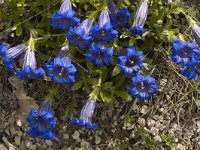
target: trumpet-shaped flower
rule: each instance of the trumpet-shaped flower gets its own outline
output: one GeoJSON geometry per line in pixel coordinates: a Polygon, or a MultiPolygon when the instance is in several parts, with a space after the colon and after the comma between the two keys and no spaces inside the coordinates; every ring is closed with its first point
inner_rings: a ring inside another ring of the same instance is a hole
{"type": "Polygon", "coordinates": [[[69,121],[72,123],[81,127],[87,127],[91,129],[97,129],[98,127],[98,125],[97,124],[93,124],[91,121],[94,113],[95,108],[96,100],[95,100],[91,98],[89,98],[86,102],[82,109],[80,114],[80,118],[73,118],[69,121]]]}
{"type": "Polygon", "coordinates": [[[138,74],[132,78],[132,84],[128,89],[131,95],[134,96],[140,100],[144,100],[149,98],[150,96],[154,94],[157,89],[157,87],[156,82],[154,78],[150,76],[144,76],[140,74],[138,74]]]}
{"type": "Polygon", "coordinates": [[[55,127],[56,123],[56,122],[54,118],[54,112],[49,101],[45,101],[43,102],[42,102],[37,110],[36,109],[32,109],[28,115],[27,120],[28,124],[30,128],[29,132],[28,130],[27,133],[28,135],[37,137],[41,139],[48,140],[55,140],[55,136],[52,130],[55,127]]]}
{"type": "Polygon", "coordinates": [[[91,32],[91,35],[95,40],[100,41],[109,42],[113,40],[113,39],[118,37],[118,32],[115,30],[114,30],[112,25],[111,24],[109,15],[107,10],[102,10],[100,15],[99,18],[98,25],[94,25],[91,32]]]}
{"type": "Polygon", "coordinates": [[[188,64],[189,62],[196,61],[196,60],[200,55],[200,51],[199,51],[194,43],[186,42],[186,43],[181,41],[181,40],[178,39],[174,39],[173,42],[173,50],[171,56],[171,58],[175,64],[179,64],[184,66],[188,64]]]}
{"type": "Polygon", "coordinates": [[[89,19],[87,19],[83,21],[80,26],[75,29],[71,28],[70,27],[69,33],[68,31],[66,35],[68,40],[70,44],[77,47],[82,50],[87,50],[91,44],[92,42],[92,38],[89,36],[90,32],[91,29],[93,24],[93,20],[89,19]]]}
{"type": "Polygon", "coordinates": [[[131,15],[126,8],[123,8],[119,10],[116,6],[112,0],[109,0],[108,5],[109,10],[111,13],[111,24],[112,24],[114,29],[120,29],[125,28],[127,23],[129,20],[131,15]]]}
{"type": "Polygon", "coordinates": [[[75,10],[74,12],[71,5],[71,1],[69,0],[64,0],[62,4],[61,5],[60,10],[55,12],[51,17],[51,18],[50,22],[53,28],[65,31],[65,30],[69,30],[70,27],[72,27],[72,28],[80,24],[80,20],[76,17],[75,16],[75,10]]]}
{"type": "Polygon", "coordinates": [[[25,54],[23,62],[23,67],[21,68],[23,69],[17,68],[16,73],[17,78],[22,79],[22,80],[28,78],[26,79],[42,78],[45,73],[45,71],[41,68],[37,69],[37,64],[35,56],[35,51],[28,48],[28,49],[25,54]]]}
{"type": "Polygon", "coordinates": [[[0,54],[3,59],[3,61],[5,65],[7,70],[10,71],[13,69],[14,61],[23,54],[25,47],[25,45],[23,44],[21,44],[17,46],[9,48],[6,44],[1,44],[0,47],[0,54]]]}
{"type": "Polygon", "coordinates": [[[192,33],[198,46],[200,47],[200,27],[196,24],[195,23],[192,27],[192,33]]]}
{"type": "Polygon", "coordinates": [[[98,42],[97,44],[93,43],[91,47],[91,49],[89,53],[85,54],[86,58],[86,59],[88,62],[92,62],[93,64],[102,66],[103,65],[107,65],[111,63],[112,61],[113,52],[113,48],[107,48],[105,44],[106,43],[98,42]]]}
{"type": "Polygon", "coordinates": [[[129,32],[130,32],[134,35],[138,35],[142,37],[145,31],[146,32],[145,28],[144,30],[143,28],[147,18],[148,12],[148,4],[147,0],[144,0],[144,1],[140,3],[138,7],[134,18],[134,22],[132,26],[129,30],[129,32]]]}
{"type": "Polygon", "coordinates": [[[142,51],[136,51],[135,47],[133,46],[129,46],[126,50],[126,54],[122,56],[119,56],[118,59],[119,64],[118,65],[121,69],[121,73],[129,75],[138,73],[142,68],[144,60],[144,58],[142,56],[142,51]]]}
{"type": "Polygon", "coordinates": [[[72,83],[75,82],[75,78],[74,76],[77,70],[76,69],[74,65],[72,63],[71,65],[71,60],[70,58],[66,56],[67,57],[57,57],[53,59],[55,60],[51,61],[49,60],[46,64],[47,74],[51,79],[54,82],[60,84],[67,84],[67,85],[72,83]]]}
{"type": "Polygon", "coordinates": [[[192,62],[188,63],[188,64],[185,68],[185,69],[180,71],[181,74],[185,76],[188,80],[195,79],[198,77],[196,76],[200,76],[200,62],[199,61],[196,61],[192,62]]]}

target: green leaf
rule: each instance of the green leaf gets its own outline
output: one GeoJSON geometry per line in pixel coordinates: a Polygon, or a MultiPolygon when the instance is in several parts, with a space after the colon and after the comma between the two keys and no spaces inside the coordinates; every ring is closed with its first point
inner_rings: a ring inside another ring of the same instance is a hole
{"type": "Polygon", "coordinates": [[[124,1],[128,6],[131,5],[130,1],[128,0],[124,0],[124,1]]]}
{"type": "Polygon", "coordinates": [[[117,96],[122,98],[123,99],[128,100],[126,101],[131,101],[132,99],[132,98],[127,92],[121,91],[115,91],[114,95],[115,94],[117,96]]]}
{"type": "Polygon", "coordinates": [[[111,94],[107,93],[109,92],[103,91],[99,93],[101,94],[100,95],[102,99],[105,103],[110,103],[112,99],[111,94]]]}
{"type": "Polygon", "coordinates": [[[87,68],[91,71],[93,71],[93,69],[94,65],[90,62],[87,62],[86,64],[87,68]]]}
{"type": "Polygon", "coordinates": [[[103,83],[101,87],[103,91],[104,90],[111,89],[113,88],[113,82],[107,82],[103,83]]]}
{"type": "Polygon", "coordinates": [[[113,70],[112,76],[115,76],[119,74],[120,72],[120,67],[119,66],[115,66],[115,68],[113,70]]]}
{"type": "Polygon", "coordinates": [[[16,35],[19,36],[22,34],[23,30],[21,26],[18,26],[16,30],[16,35]]]}
{"type": "Polygon", "coordinates": [[[75,91],[81,88],[83,84],[83,80],[81,80],[79,81],[73,85],[71,89],[74,91],[75,91]]]}

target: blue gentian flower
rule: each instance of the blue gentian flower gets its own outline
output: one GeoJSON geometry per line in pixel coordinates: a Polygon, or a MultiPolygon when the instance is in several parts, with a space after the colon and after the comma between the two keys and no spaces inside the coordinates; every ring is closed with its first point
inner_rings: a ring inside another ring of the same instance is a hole
{"type": "Polygon", "coordinates": [[[92,45],[89,53],[85,54],[86,58],[86,59],[88,62],[92,62],[93,64],[101,66],[103,65],[107,65],[111,63],[112,61],[113,52],[113,48],[107,48],[105,43],[99,42],[97,44],[93,43],[92,45]]]}
{"type": "Polygon", "coordinates": [[[150,76],[144,76],[140,74],[138,74],[132,78],[132,84],[128,89],[131,95],[134,96],[140,100],[144,100],[149,98],[150,96],[154,94],[157,89],[157,87],[156,82],[154,78],[150,76]]]}
{"type": "Polygon", "coordinates": [[[22,69],[18,68],[17,67],[16,73],[16,77],[23,80],[27,78],[27,79],[42,78],[45,73],[45,71],[41,68],[37,69],[37,64],[35,56],[35,51],[30,49],[31,48],[28,48],[25,54],[23,62],[23,66],[22,69]]]}
{"type": "Polygon", "coordinates": [[[75,82],[75,78],[74,76],[77,70],[76,69],[74,65],[72,63],[71,65],[71,60],[70,58],[66,56],[67,57],[58,57],[54,58],[54,61],[50,61],[50,59],[46,64],[47,74],[51,79],[54,82],[60,84],[67,84],[67,85],[75,82]]]}
{"type": "Polygon", "coordinates": [[[129,46],[126,50],[126,54],[122,56],[119,56],[118,59],[119,64],[118,65],[121,69],[121,73],[124,74],[130,75],[134,73],[135,74],[139,72],[142,68],[143,66],[144,58],[142,56],[142,51],[136,51],[135,47],[133,46],[129,46]]]}
{"type": "Polygon", "coordinates": [[[10,71],[13,69],[14,61],[23,54],[25,48],[25,44],[21,44],[17,46],[9,48],[9,46],[5,44],[1,44],[0,47],[0,55],[3,59],[3,61],[5,65],[7,70],[10,71]]]}
{"type": "Polygon", "coordinates": [[[52,130],[55,127],[56,123],[56,122],[54,118],[54,112],[49,101],[43,101],[40,105],[38,109],[32,109],[28,115],[27,120],[28,124],[30,128],[29,132],[28,130],[27,133],[28,135],[37,137],[41,139],[48,140],[55,140],[55,136],[52,130]]]}
{"type": "Polygon", "coordinates": [[[180,71],[181,74],[185,76],[188,80],[195,79],[198,77],[196,76],[200,76],[200,62],[198,61],[194,61],[196,62],[192,62],[188,63],[188,64],[185,68],[185,69],[180,71]]]}
{"type": "Polygon", "coordinates": [[[134,18],[134,22],[132,26],[128,31],[132,33],[134,35],[139,35],[141,38],[143,35],[146,31],[147,30],[143,29],[143,28],[147,18],[148,12],[148,4],[147,0],[144,0],[144,1],[140,3],[135,14],[134,18]]]}
{"type": "Polygon", "coordinates": [[[115,30],[114,30],[112,25],[111,24],[109,15],[107,10],[102,10],[102,11],[99,17],[98,25],[94,25],[91,32],[91,36],[96,40],[98,41],[102,41],[109,42],[113,40],[113,39],[118,37],[118,32],[115,30]]]}
{"type": "Polygon", "coordinates": [[[119,10],[116,6],[112,0],[109,0],[108,5],[109,10],[111,13],[111,24],[112,24],[114,29],[120,29],[125,28],[127,23],[129,20],[131,15],[126,8],[123,8],[119,10]]]}
{"type": "Polygon", "coordinates": [[[171,58],[175,64],[179,64],[183,66],[187,65],[188,63],[192,61],[196,61],[196,60],[200,55],[200,51],[199,51],[194,43],[186,42],[184,42],[179,39],[174,39],[173,42],[173,50],[171,56],[171,58]]]}
{"type": "Polygon", "coordinates": [[[192,27],[192,33],[198,46],[200,47],[200,27],[196,24],[195,23],[192,27]]]}
{"type": "Polygon", "coordinates": [[[79,25],[80,24],[80,20],[76,17],[75,16],[75,11],[72,9],[71,2],[70,0],[64,0],[60,8],[60,10],[55,12],[51,17],[51,18],[50,22],[52,27],[56,29],[63,30],[61,31],[69,30],[70,27],[72,27],[72,28],[79,25]]]}
{"type": "Polygon", "coordinates": [[[91,129],[97,129],[98,127],[98,125],[96,124],[94,124],[91,122],[94,112],[96,101],[95,99],[89,98],[86,102],[82,109],[80,114],[80,118],[73,118],[69,121],[72,123],[81,127],[87,127],[91,129]]]}
{"type": "Polygon", "coordinates": [[[91,44],[92,42],[92,38],[89,36],[90,32],[91,29],[93,24],[93,20],[91,19],[87,19],[83,21],[80,26],[75,29],[71,28],[69,30],[66,35],[68,40],[70,44],[77,47],[82,50],[87,50],[91,44]]]}

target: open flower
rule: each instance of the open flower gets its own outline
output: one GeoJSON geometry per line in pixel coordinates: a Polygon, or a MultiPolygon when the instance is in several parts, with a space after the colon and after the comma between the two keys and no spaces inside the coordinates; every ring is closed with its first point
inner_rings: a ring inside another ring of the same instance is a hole
{"type": "Polygon", "coordinates": [[[83,106],[80,114],[80,118],[73,118],[69,121],[72,123],[81,127],[87,127],[93,129],[97,129],[98,127],[98,125],[96,124],[94,124],[90,121],[92,121],[92,119],[94,112],[96,101],[95,99],[89,98],[86,102],[84,106],[83,106]]]}
{"type": "Polygon", "coordinates": [[[35,56],[35,51],[30,49],[31,48],[28,48],[25,54],[23,62],[23,66],[21,70],[21,68],[17,68],[16,72],[16,76],[17,78],[22,79],[22,80],[28,78],[26,79],[42,78],[45,73],[45,71],[41,68],[37,69],[37,64],[35,56]]]}
{"type": "Polygon", "coordinates": [[[200,47],[200,27],[196,24],[195,23],[192,27],[192,33],[198,46],[200,47]]]}
{"type": "Polygon", "coordinates": [[[142,56],[142,51],[136,51],[135,47],[133,46],[129,46],[126,50],[126,54],[122,56],[119,56],[118,59],[119,64],[118,65],[121,69],[121,73],[129,75],[138,73],[142,68],[144,60],[144,58],[142,56]]]}
{"type": "Polygon", "coordinates": [[[132,78],[132,84],[128,89],[131,95],[134,96],[140,100],[144,100],[149,98],[150,96],[154,94],[157,89],[157,87],[156,82],[154,78],[150,76],[144,76],[140,74],[138,74],[132,78]]]}
{"type": "Polygon", "coordinates": [[[21,44],[14,47],[9,48],[8,45],[4,44],[1,44],[0,47],[0,55],[3,59],[3,61],[5,65],[7,70],[10,71],[13,69],[14,61],[23,54],[25,48],[25,44],[21,44]]]}
{"type": "Polygon", "coordinates": [[[111,24],[109,15],[107,10],[102,10],[100,15],[99,18],[98,25],[94,25],[91,32],[91,36],[96,40],[98,41],[102,41],[109,42],[113,40],[113,39],[118,37],[118,32],[115,30],[114,30],[112,25],[111,24]]]}
{"type": "Polygon", "coordinates": [[[146,31],[147,30],[143,29],[145,23],[147,18],[148,12],[148,4],[147,0],[145,0],[141,2],[138,7],[136,13],[134,17],[134,22],[132,26],[129,30],[129,32],[130,32],[134,35],[139,35],[141,38],[143,35],[146,31]]]}
{"type": "Polygon", "coordinates": [[[75,78],[74,76],[77,70],[73,64],[71,64],[71,60],[67,55],[68,50],[69,50],[68,46],[63,46],[65,47],[62,47],[58,54],[56,58],[52,61],[49,60],[46,64],[47,74],[51,79],[54,82],[60,84],[67,84],[67,85],[72,83],[75,82],[75,78]]]}
{"type": "Polygon", "coordinates": [[[171,56],[171,58],[175,64],[179,64],[184,66],[188,64],[189,62],[196,61],[196,60],[200,55],[200,51],[199,51],[194,43],[186,42],[186,43],[181,41],[181,40],[178,39],[174,39],[173,42],[173,50],[171,56]]]}
{"type": "Polygon", "coordinates": [[[88,62],[92,62],[93,64],[102,66],[103,65],[107,65],[111,63],[112,61],[113,52],[113,48],[107,48],[105,43],[99,42],[97,44],[93,43],[92,45],[89,53],[85,54],[86,58],[86,59],[88,62]]]}
{"type": "Polygon", "coordinates": [[[38,109],[39,110],[33,109],[32,109],[28,115],[27,120],[28,124],[30,128],[29,132],[28,130],[27,133],[28,135],[37,137],[41,139],[48,140],[55,140],[55,136],[53,132],[52,131],[56,124],[56,122],[54,118],[54,112],[49,101],[43,101],[40,105],[38,109]]]}
{"type": "Polygon", "coordinates": [[[67,30],[71,27],[74,27],[80,24],[80,20],[76,17],[75,16],[75,10],[74,12],[71,5],[71,1],[69,0],[64,0],[62,4],[61,5],[60,10],[55,12],[51,17],[50,24],[51,22],[52,27],[54,27],[56,29],[63,30],[63,31],[67,30]]]}
{"type": "Polygon", "coordinates": [[[129,20],[131,15],[126,8],[123,8],[119,10],[112,0],[109,0],[108,5],[109,10],[111,13],[111,24],[112,24],[114,29],[120,29],[125,28],[127,23],[129,20]]]}
{"type": "Polygon", "coordinates": [[[69,30],[66,35],[68,40],[70,44],[77,47],[82,50],[87,50],[91,44],[92,42],[92,38],[89,36],[90,32],[91,29],[93,24],[93,20],[89,19],[87,19],[83,21],[80,26],[75,29],[71,28],[69,30]]]}
{"type": "Polygon", "coordinates": [[[200,76],[200,62],[198,61],[194,61],[196,62],[189,62],[187,66],[186,65],[185,69],[180,71],[181,74],[185,76],[188,80],[195,79],[198,77],[196,76],[200,76]]]}

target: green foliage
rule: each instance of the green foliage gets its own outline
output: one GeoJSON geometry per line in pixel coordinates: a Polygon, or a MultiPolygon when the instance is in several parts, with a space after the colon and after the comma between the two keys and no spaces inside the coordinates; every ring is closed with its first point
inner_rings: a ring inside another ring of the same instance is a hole
{"type": "MultiPolygon", "coordinates": [[[[119,49],[123,49],[130,45],[135,45],[138,50],[142,50],[146,58],[144,63],[148,64],[148,68],[143,68],[143,73],[153,73],[154,69],[158,62],[159,61],[154,61],[154,54],[159,52],[154,49],[157,44],[165,49],[169,49],[168,44],[174,36],[178,36],[185,40],[187,35],[179,32],[180,31],[177,26],[172,24],[172,18],[174,14],[178,14],[185,15],[190,14],[192,18],[196,18],[194,11],[188,7],[179,4],[175,5],[172,3],[168,3],[164,0],[149,0],[149,16],[145,28],[149,30],[144,40],[139,37],[133,38],[133,36],[126,32],[119,32],[119,40],[109,44],[114,46],[115,52],[112,65],[107,68],[99,68],[91,63],[85,63],[85,57],[83,56],[83,52],[72,46],[70,46],[70,57],[75,64],[79,72],[76,77],[76,82],[71,89],[75,91],[80,89],[84,90],[88,94],[94,89],[95,89],[101,75],[101,84],[98,85],[100,98],[107,103],[111,102],[116,96],[129,101],[133,99],[130,96],[126,91],[129,84],[126,77],[120,74],[120,70],[117,64],[117,54],[119,49]],[[99,74],[100,69],[104,73],[99,74]]],[[[44,62],[51,58],[55,57],[59,49],[66,41],[65,34],[58,31],[53,30],[50,25],[50,17],[60,6],[60,0],[37,0],[33,1],[27,0],[14,0],[10,1],[6,1],[4,7],[0,8],[0,16],[6,23],[6,30],[0,33],[3,34],[8,31],[15,35],[11,39],[17,41],[17,43],[28,40],[30,36],[30,28],[33,32],[37,40],[36,47],[39,58],[44,62]]],[[[81,0],[73,0],[73,8],[76,12],[78,17],[82,20],[89,16],[93,16],[97,23],[99,11],[105,6],[107,1],[81,0]]],[[[126,7],[132,14],[128,27],[132,26],[133,15],[138,5],[137,1],[124,0],[115,1],[118,7],[126,7]]]]}
{"type": "MultiPolygon", "coordinates": [[[[145,148],[143,149],[154,150],[159,149],[158,146],[157,142],[153,139],[150,137],[152,136],[147,133],[146,132],[144,129],[145,128],[139,127],[141,128],[138,128],[135,134],[135,137],[138,139],[142,139],[145,143],[145,148]]],[[[137,145],[134,145],[135,149],[137,145]]]]}
{"type": "Polygon", "coordinates": [[[162,134],[162,139],[166,144],[168,146],[172,149],[173,148],[172,139],[172,134],[170,132],[167,134],[162,134]]]}

